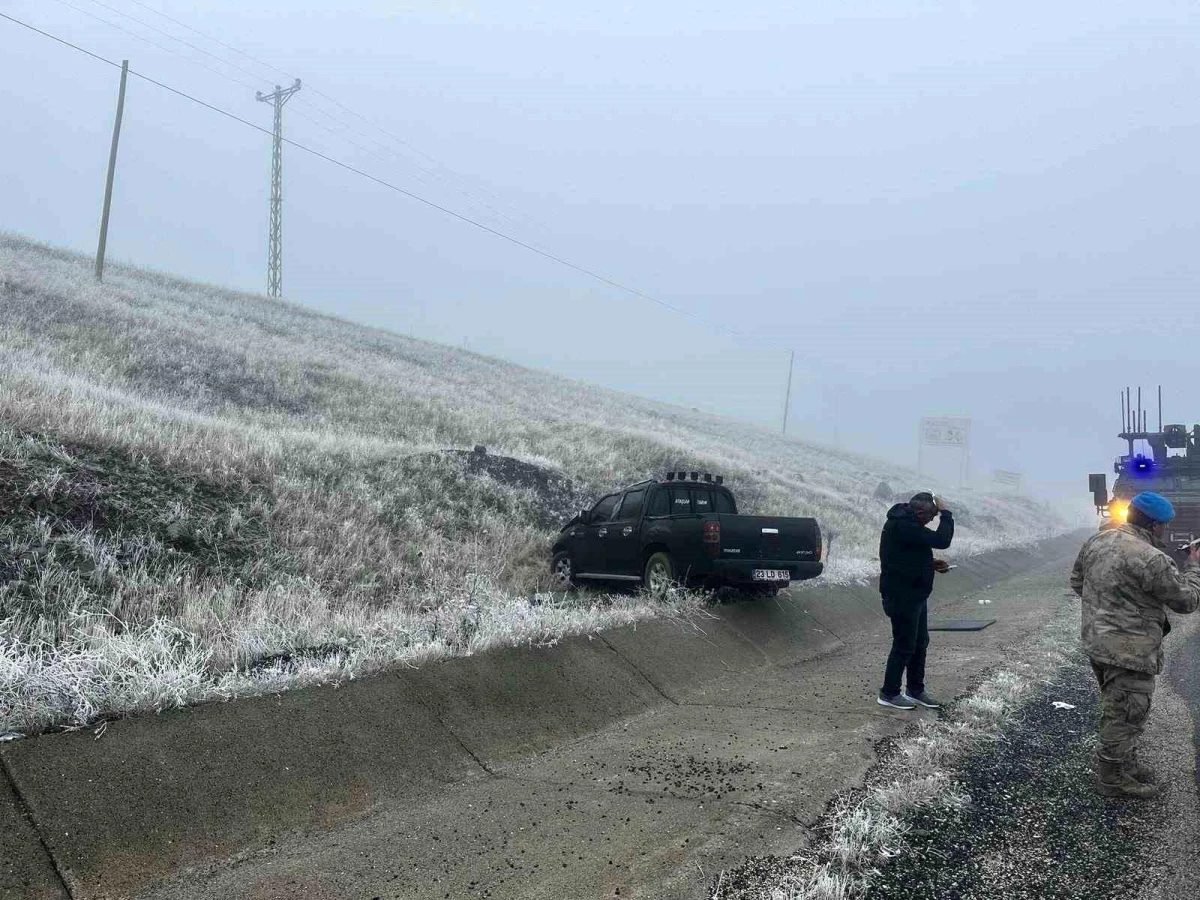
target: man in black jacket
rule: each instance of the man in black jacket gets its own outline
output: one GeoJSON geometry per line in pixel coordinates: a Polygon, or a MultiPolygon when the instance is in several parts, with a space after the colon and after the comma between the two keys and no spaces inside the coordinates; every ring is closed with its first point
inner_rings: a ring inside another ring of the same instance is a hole
{"type": "Polygon", "coordinates": [[[932,549],[948,549],[951,543],[954,530],[953,516],[940,498],[930,493],[918,493],[907,503],[897,504],[891,508],[881,535],[880,550],[881,573],[880,586],[884,611],[891,620],[893,639],[885,670],[884,683],[876,701],[881,705],[901,709],[913,709],[917,703],[929,708],[937,708],[941,705],[926,692],[924,682],[926,651],[929,641],[927,611],[927,601],[932,590],[935,572],[945,572],[948,568],[946,561],[933,558],[932,549]],[[940,514],[940,522],[935,532],[925,527],[940,514]],[[905,676],[907,691],[901,691],[901,676],[905,676]]]}

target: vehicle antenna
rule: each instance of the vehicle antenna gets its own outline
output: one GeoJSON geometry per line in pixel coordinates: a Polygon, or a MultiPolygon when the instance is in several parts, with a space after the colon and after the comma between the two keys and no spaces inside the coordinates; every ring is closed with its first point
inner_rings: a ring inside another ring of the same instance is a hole
{"type": "Polygon", "coordinates": [[[1131,458],[1134,453],[1134,440],[1132,436],[1133,426],[1132,420],[1133,414],[1131,393],[1130,388],[1127,384],[1125,391],[1125,400],[1127,427],[1125,436],[1128,444],[1128,454],[1131,458]]]}

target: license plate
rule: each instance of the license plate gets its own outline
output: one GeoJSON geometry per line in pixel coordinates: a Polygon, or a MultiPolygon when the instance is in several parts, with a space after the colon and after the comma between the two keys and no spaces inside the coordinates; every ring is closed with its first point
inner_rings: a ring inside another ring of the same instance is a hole
{"type": "Polygon", "coordinates": [[[756,581],[790,581],[790,572],[787,570],[757,569],[752,571],[752,578],[756,581]]]}

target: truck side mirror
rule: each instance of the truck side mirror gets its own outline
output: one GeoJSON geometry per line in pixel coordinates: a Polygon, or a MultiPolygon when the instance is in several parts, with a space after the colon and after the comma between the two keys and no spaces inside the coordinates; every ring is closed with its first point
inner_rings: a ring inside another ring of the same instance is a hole
{"type": "Polygon", "coordinates": [[[1094,503],[1097,507],[1103,507],[1107,505],[1108,499],[1107,478],[1105,474],[1089,474],[1089,489],[1093,493],[1094,503]]]}
{"type": "Polygon", "coordinates": [[[580,523],[585,525],[590,523],[591,517],[591,512],[588,510],[581,510],[579,514],[579,519],[580,523]]]}

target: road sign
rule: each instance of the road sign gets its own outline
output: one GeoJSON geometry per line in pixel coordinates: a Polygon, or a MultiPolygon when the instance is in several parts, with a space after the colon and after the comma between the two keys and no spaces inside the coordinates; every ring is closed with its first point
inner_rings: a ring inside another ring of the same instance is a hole
{"type": "Polygon", "coordinates": [[[998,484],[1012,487],[1019,490],[1022,481],[1022,477],[1021,473],[997,469],[993,471],[993,481],[998,484]]]}
{"type": "Polygon", "coordinates": [[[930,446],[968,447],[972,419],[963,417],[926,417],[921,420],[921,443],[930,446]]]}
{"type": "Polygon", "coordinates": [[[968,480],[971,420],[969,417],[952,417],[923,417],[919,423],[918,446],[918,471],[924,474],[924,448],[928,446],[948,448],[958,451],[960,458],[959,485],[964,486],[968,480]]]}

